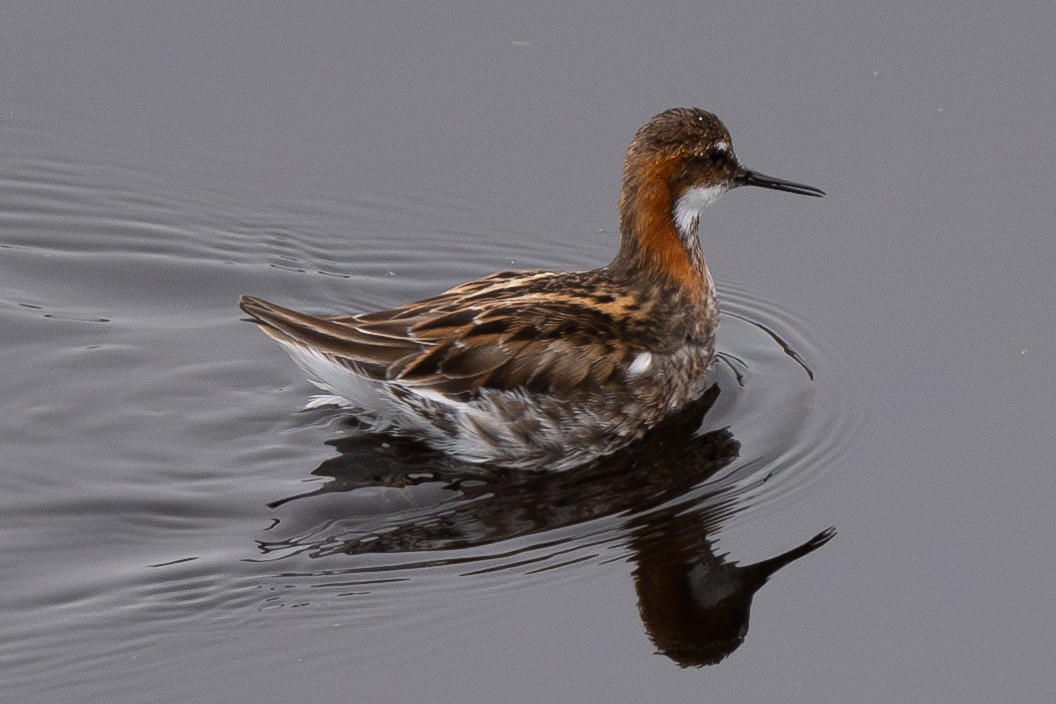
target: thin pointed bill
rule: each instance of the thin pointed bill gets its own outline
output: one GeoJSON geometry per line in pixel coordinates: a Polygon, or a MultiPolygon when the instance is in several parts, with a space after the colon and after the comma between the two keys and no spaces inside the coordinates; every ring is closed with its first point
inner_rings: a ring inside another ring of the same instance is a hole
{"type": "Polygon", "coordinates": [[[767,176],[747,169],[740,169],[735,177],[735,185],[740,186],[754,186],[800,194],[820,197],[825,195],[823,190],[807,185],[767,176]]]}

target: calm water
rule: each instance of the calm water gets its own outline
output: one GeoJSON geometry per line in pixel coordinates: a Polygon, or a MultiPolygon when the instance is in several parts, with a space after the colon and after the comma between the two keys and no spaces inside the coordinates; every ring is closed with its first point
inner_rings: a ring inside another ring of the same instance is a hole
{"type": "Polygon", "coordinates": [[[1056,72],[1051,20],[1022,9],[984,21],[915,9],[889,16],[855,14],[835,7],[711,11],[698,25],[688,7],[601,17],[555,9],[438,12],[424,7],[240,13],[23,6],[0,11],[0,368],[3,372],[0,481],[0,680],[19,701],[700,701],[1048,701],[1056,623],[1046,586],[1056,577],[1052,422],[1056,359],[1054,153],[1050,128],[1037,119],[1056,72]],[[424,297],[464,280],[508,267],[576,269],[603,265],[616,249],[615,200],[623,149],[640,122],[670,104],[698,104],[723,116],[748,167],[826,188],[826,200],[737,191],[711,210],[702,229],[724,310],[711,394],[630,452],[563,475],[495,474],[459,465],[410,444],[369,435],[332,410],[302,410],[313,389],[281,350],[240,317],[234,301],[244,292],[317,312],[358,312],[424,297]],[[731,51],[747,33],[768,40],[766,57],[731,51]]]}
{"type": "MultiPolygon", "coordinates": [[[[154,150],[106,150],[106,128],[72,118],[53,128],[7,122],[9,140],[24,149],[9,161],[11,199],[5,213],[5,327],[17,331],[4,346],[12,360],[37,360],[12,379],[5,402],[10,425],[5,519],[18,528],[6,545],[15,561],[3,650],[12,679],[28,691],[47,685],[111,697],[158,667],[159,634],[187,636],[186,645],[164,652],[168,662],[198,654],[200,638],[257,639],[262,629],[343,628],[355,660],[385,667],[392,653],[370,647],[368,632],[402,630],[412,650],[422,619],[462,629],[466,616],[406,606],[432,601],[484,601],[475,618],[491,621],[493,594],[509,599],[527,584],[588,578],[598,569],[630,575],[635,564],[649,573],[709,569],[705,590],[745,580],[735,619],[741,625],[755,583],[717,557],[714,538],[737,513],[779,502],[826,468],[848,430],[847,395],[836,381],[843,370],[819,331],[735,287],[725,288],[722,354],[707,401],[644,446],[590,469],[553,476],[491,474],[361,430],[333,410],[301,411],[312,390],[282,353],[240,317],[233,305],[236,290],[266,291],[335,310],[396,303],[523,257],[570,269],[599,263],[615,237],[531,255],[510,236],[488,242],[488,223],[474,220],[469,198],[423,192],[419,204],[369,192],[350,200],[273,201],[278,223],[239,207],[225,192],[225,176],[190,158],[177,166],[154,150]],[[454,221],[410,248],[396,231],[429,227],[439,208],[454,221]],[[57,129],[94,138],[63,138],[57,129]]],[[[696,660],[715,660],[736,646],[740,627],[705,642],[696,660]]],[[[674,588],[639,583],[640,601],[663,597],[674,588]]],[[[692,649],[677,638],[677,659],[693,663],[692,649]]],[[[275,656],[286,652],[281,635],[275,636],[275,656]]],[[[250,668],[256,656],[232,658],[250,668]]]]}

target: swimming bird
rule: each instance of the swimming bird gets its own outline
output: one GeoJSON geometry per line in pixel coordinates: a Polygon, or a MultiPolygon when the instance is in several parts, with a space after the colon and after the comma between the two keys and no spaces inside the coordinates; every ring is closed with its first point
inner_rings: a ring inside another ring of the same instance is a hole
{"type": "Polygon", "coordinates": [[[567,470],[619,450],[703,393],[719,318],[714,284],[702,252],[697,226],[703,209],[732,188],[754,186],[814,196],[825,195],[820,189],[763,175],[740,166],[725,125],[713,114],[699,109],[675,108],[655,116],[637,131],[626,154],[619,204],[620,248],[609,265],[587,271],[504,271],[451,288],[437,296],[389,310],[348,316],[318,317],[244,295],[238,305],[308,373],[316,385],[337,397],[374,430],[413,437],[462,461],[521,470],[567,470]]]}

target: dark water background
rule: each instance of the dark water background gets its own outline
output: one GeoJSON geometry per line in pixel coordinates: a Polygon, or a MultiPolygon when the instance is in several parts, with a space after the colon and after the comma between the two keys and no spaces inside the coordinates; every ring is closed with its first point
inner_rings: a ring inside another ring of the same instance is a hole
{"type": "Polygon", "coordinates": [[[4,3],[0,16],[0,680],[11,701],[558,701],[1049,702],[1055,689],[1056,582],[1056,124],[1056,10],[1044,4],[862,7],[820,3],[714,6],[668,3],[572,10],[560,5],[318,5],[308,8],[4,3]],[[605,263],[616,248],[615,203],[624,148],[641,122],[672,105],[699,105],[722,116],[747,166],[825,188],[826,200],[739,190],[706,213],[701,233],[724,303],[715,403],[696,426],[581,477],[538,480],[473,475],[396,443],[371,442],[330,413],[300,412],[312,389],[276,345],[239,319],[235,298],[245,292],[324,313],[392,306],[504,267],[587,268],[605,263]],[[681,669],[662,649],[649,606],[667,568],[688,560],[724,575],[718,555],[747,565],[796,547],[831,524],[839,536],[781,571],[755,596],[747,640],[717,666],[681,669]]]}

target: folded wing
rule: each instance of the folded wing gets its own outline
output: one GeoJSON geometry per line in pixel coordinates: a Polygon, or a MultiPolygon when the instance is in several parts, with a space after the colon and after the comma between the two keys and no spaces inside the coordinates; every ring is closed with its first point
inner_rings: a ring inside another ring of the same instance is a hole
{"type": "Polygon", "coordinates": [[[450,290],[436,297],[391,310],[355,316],[315,317],[245,295],[239,305],[267,334],[284,344],[314,353],[369,379],[440,394],[454,401],[470,401],[484,389],[521,390],[569,398],[620,382],[620,370],[633,354],[625,345],[613,315],[583,299],[555,292],[565,287],[553,285],[553,277],[562,275],[545,272],[503,272],[450,290]]]}

